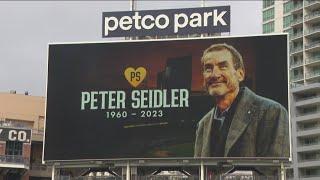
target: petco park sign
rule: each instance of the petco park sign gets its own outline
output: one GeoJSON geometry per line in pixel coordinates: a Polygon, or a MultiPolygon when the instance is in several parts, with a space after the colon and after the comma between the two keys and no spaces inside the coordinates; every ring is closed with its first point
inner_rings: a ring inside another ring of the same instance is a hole
{"type": "Polygon", "coordinates": [[[211,33],[230,32],[230,6],[220,6],[218,7],[195,8],[181,9],[159,10],[137,11],[109,12],[103,12],[103,37],[139,36],[172,35],[211,33]]]}

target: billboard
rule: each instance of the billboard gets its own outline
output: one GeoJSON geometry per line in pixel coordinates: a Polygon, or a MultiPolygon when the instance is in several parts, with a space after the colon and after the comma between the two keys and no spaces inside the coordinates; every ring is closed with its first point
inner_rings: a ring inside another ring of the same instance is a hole
{"type": "Polygon", "coordinates": [[[122,42],[49,44],[45,139],[44,146],[44,161],[57,161],[106,159],[111,160],[135,158],[172,158],[255,157],[289,158],[289,143],[288,92],[287,61],[288,53],[286,33],[280,35],[183,39],[147,41],[126,41],[122,42]]]}

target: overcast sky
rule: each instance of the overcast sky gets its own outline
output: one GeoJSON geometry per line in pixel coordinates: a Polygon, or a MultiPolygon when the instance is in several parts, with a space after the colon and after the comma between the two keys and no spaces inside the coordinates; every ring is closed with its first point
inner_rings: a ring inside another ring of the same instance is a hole
{"type": "MultiPolygon", "coordinates": [[[[52,1],[20,1],[6,2],[0,1],[0,59],[1,63],[0,70],[0,92],[8,92],[15,89],[19,94],[28,91],[31,95],[40,96],[45,96],[47,63],[47,44],[50,42],[67,42],[90,41],[110,41],[115,39],[101,38],[102,20],[102,12],[115,11],[126,11],[130,9],[129,1],[97,1],[93,2],[83,1],[60,1],[56,2],[52,1]]],[[[231,35],[262,34],[262,1],[251,1],[206,1],[206,6],[231,5],[231,35]]],[[[138,10],[166,9],[173,8],[178,8],[201,7],[200,1],[148,1],[137,1],[136,8],[138,10]]]]}

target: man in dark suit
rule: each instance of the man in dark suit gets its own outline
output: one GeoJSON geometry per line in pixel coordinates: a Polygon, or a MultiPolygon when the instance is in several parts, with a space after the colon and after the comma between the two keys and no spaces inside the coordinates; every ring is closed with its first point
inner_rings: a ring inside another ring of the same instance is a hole
{"type": "Polygon", "coordinates": [[[240,85],[245,77],[245,70],[241,54],[232,46],[225,44],[215,44],[205,50],[201,60],[203,67],[204,85],[209,94],[214,97],[215,105],[200,121],[197,128],[194,153],[194,157],[289,157],[290,150],[289,143],[289,123],[287,110],[280,104],[272,100],[257,95],[249,89],[240,85]]]}

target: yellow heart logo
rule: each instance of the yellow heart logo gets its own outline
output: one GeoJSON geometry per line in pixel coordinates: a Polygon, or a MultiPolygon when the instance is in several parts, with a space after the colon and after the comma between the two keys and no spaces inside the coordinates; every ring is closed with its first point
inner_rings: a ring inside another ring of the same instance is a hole
{"type": "Polygon", "coordinates": [[[124,72],[125,77],[126,79],[133,87],[137,87],[145,78],[147,73],[146,69],[143,67],[138,67],[137,69],[131,68],[133,67],[128,67],[124,72]]]}

